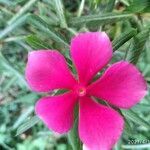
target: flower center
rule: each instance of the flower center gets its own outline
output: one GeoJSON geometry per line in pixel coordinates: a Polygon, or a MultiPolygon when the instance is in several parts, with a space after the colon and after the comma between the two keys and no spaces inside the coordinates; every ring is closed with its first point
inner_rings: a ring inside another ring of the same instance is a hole
{"type": "Polygon", "coordinates": [[[79,97],[85,96],[86,94],[86,88],[84,87],[78,87],[77,89],[77,93],[79,97]]]}

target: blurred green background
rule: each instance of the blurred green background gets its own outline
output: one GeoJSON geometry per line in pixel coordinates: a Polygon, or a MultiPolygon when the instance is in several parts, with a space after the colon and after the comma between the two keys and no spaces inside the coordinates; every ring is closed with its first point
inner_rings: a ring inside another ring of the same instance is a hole
{"type": "MultiPolygon", "coordinates": [[[[79,150],[81,148],[70,144],[66,135],[61,136],[48,130],[38,118],[34,115],[34,104],[42,95],[30,91],[27,85],[24,77],[24,73],[28,52],[37,49],[58,49],[66,58],[69,65],[72,65],[69,54],[69,44],[71,37],[75,35],[79,32],[92,31],[103,31],[107,32],[113,42],[114,55],[112,61],[113,62],[125,59],[138,66],[145,77],[147,81],[149,90],[150,78],[150,40],[149,36],[150,26],[150,0],[62,0],[0,0],[0,150],[72,150],[72,145],[74,150],[79,150]]],[[[113,149],[116,150],[150,150],[150,95],[148,93],[141,103],[137,105],[130,110],[125,111],[121,110],[122,114],[125,117],[126,125],[124,132],[120,140],[113,149]]],[[[72,136],[74,131],[76,133],[76,128],[68,135],[77,146],[80,142],[76,136],[72,136]]]]}

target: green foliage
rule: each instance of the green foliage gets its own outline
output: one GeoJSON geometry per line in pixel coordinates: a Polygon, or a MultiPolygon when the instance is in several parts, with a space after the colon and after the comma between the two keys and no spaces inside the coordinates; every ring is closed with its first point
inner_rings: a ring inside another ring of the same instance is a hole
{"type": "Polygon", "coordinates": [[[28,21],[29,23],[30,24],[36,28],[38,29],[36,30],[40,30],[40,32],[49,38],[50,38],[55,41],[63,44],[66,46],[68,46],[68,44],[60,34],[56,33],[56,31],[50,27],[47,23],[48,22],[45,22],[42,18],[35,15],[30,15],[30,17],[28,21]]]}
{"type": "Polygon", "coordinates": [[[25,41],[34,49],[51,49],[52,47],[46,43],[46,42],[41,40],[40,38],[35,35],[30,35],[26,37],[25,41]]]}
{"type": "MultiPolygon", "coordinates": [[[[37,117],[34,113],[34,106],[36,102],[43,94],[32,93],[29,88],[24,77],[24,71],[27,59],[28,52],[34,49],[57,49],[65,56],[69,66],[73,71],[75,69],[70,60],[69,49],[70,38],[79,32],[92,31],[106,31],[113,42],[113,47],[114,53],[112,63],[124,59],[125,59],[137,65],[140,69],[148,83],[148,88],[150,83],[150,44],[149,40],[150,20],[149,18],[150,4],[149,0],[40,0],[42,1],[34,0],[27,1],[25,0],[0,0],[0,149],[13,150],[48,150],[46,149],[55,150],[78,150],[82,149],[82,144],[78,137],[77,128],[77,117],[73,129],[69,132],[68,136],[60,136],[48,130],[37,117]]],[[[148,143],[132,145],[127,142],[132,139],[139,140],[150,140],[150,118],[149,114],[150,110],[150,98],[149,93],[142,102],[135,106],[130,110],[121,110],[126,122],[125,129],[121,139],[113,150],[136,149],[150,150],[150,145],[148,143]]],[[[57,93],[61,93],[63,91],[57,91],[57,93]]]]}
{"type": "Polygon", "coordinates": [[[127,7],[126,11],[133,12],[135,13],[136,11],[136,13],[141,12],[150,12],[150,1],[148,0],[141,0],[143,1],[139,0],[136,0],[132,1],[132,2],[129,7],[127,7]]]}
{"type": "Polygon", "coordinates": [[[149,35],[150,31],[150,28],[146,28],[148,29],[142,29],[142,31],[136,35],[133,39],[133,41],[130,49],[129,50],[127,57],[128,60],[133,63],[136,64],[145,47],[145,44],[148,39],[150,34],[149,35]]]}
{"type": "Polygon", "coordinates": [[[134,36],[135,36],[137,32],[136,31],[136,30],[131,28],[130,30],[126,32],[121,34],[120,36],[113,40],[113,50],[115,51],[119,48],[125,43],[129,40],[134,36]]]}
{"type": "Polygon", "coordinates": [[[80,140],[79,141],[78,128],[78,119],[76,119],[73,127],[69,133],[68,136],[70,142],[72,146],[73,150],[82,150],[82,144],[80,140]]]}
{"type": "MultiPolygon", "coordinates": [[[[37,116],[33,116],[35,117],[29,118],[31,119],[27,121],[18,128],[17,131],[16,136],[17,136],[23,133],[39,122],[39,118],[37,116]]],[[[16,127],[16,126],[15,125],[15,127],[16,127]]]]}
{"type": "Polygon", "coordinates": [[[136,123],[140,125],[142,125],[147,128],[149,129],[150,125],[148,122],[147,122],[142,118],[137,115],[134,111],[130,110],[125,110],[127,111],[123,110],[125,111],[122,110],[123,115],[131,120],[136,123]]]}
{"type": "Polygon", "coordinates": [[[124,19],[127,19],[132,17],[132,14],[128,13],[130,14],[125,13],[127,14],[113,13],[107,13],[105,14],[91,15],[79,17],[71,18],[69,22],[70,25],[73,26],[80,26],[82,24],[88,24],[92,26],[92,25],[95,26],[110,24],[114,23],[118,21],[120,21],[124,19]]]}

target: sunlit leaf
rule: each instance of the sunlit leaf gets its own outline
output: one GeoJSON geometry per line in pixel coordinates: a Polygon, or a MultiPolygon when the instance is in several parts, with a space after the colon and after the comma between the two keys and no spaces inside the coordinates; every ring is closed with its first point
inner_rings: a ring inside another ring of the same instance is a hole
{"type": "Polygon", "coordinates": [[[29,45],[35,49],[51,49],[51,48],[50,44],[48,44],[45,42],[41,40],[41,39],[34,35],[29,35],[31,36],[28,36],[25,40],[29,45]]]}
{"type": "Polygon", "coordinates": [[[40,119],[36,116],[35,116],[31,118],[24,123],[25,124],[19,125],[21,126],[17,129],[16,136],[17,136],[23,133],[32,127],[40,121],[40,119]]]}

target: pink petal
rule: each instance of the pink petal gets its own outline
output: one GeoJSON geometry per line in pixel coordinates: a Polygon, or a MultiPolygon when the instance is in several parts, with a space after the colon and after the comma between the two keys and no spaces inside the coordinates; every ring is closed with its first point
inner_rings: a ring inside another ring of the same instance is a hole
{"type": "Polygon", "coordinates": [[[108,107],[99,104],[90,98],[89,97],[85,97],[81,99],[80,99],[79,126],[79,135],[82,141],[85,145],[87,147],[83,147],[86,149],[93,150],[110,150],[120,137],[123,130],[124,123],[123,119],[119,113],[108,107]]]}
{"type": "Polygon", "coordinates": [[[47,91],[60,88],[64,88],[68,89],[72,87],[75,83],[76,82],[69,70],[64,57],[59,52],[52,50],[39,50],[37,51],[33,51],[29,53],[28,57],[28,61],[26,69],[26,77],[27,81],[31,88],[35,91],[43,92],[47,92],[47,91]]]}
{"type": "Polygon", "coordinates": [[[73,125],[74,115],[74,109],[76,102],[76,96],[72,93],[65,93],[65,94],[52,97],[45,97],[39,100],[36,105],[35,107],[35,111],[39,118],[45,123],[48,128],[56,132],[60,133],[64,133],[68,131],[73,125]]]}
{"type": "Polygon", "coordinates": [[[118,107],[123,108],[129,108],[133,106],[141,100],[145,95],[147,90],[147,86],[145,81],[142,75],[138,69],[133,65],[125,61],[121,61],[121,62],[116,63],[109,67],[106,71],[102,77],[89,87],[89,88],[88,92],[92,95],[105,100],[110,103],[118,107]]]}
{"type": "Polygon", "coordinates": [[[87,148],[85,144],[83,144],[83,150],[90,150],[88,147],[87,148]]]}
{"type": "Polygon", "coordinates": [[[112,45],[109,38],[105,32],[88,32],[86,33],[81,33],[72,39],[71,44],[71,55],[78,73],[79,77],[79,81],[84,84],[88,84],[95,74],[106,65],[111,58],[112,56],[112,45]]]}

